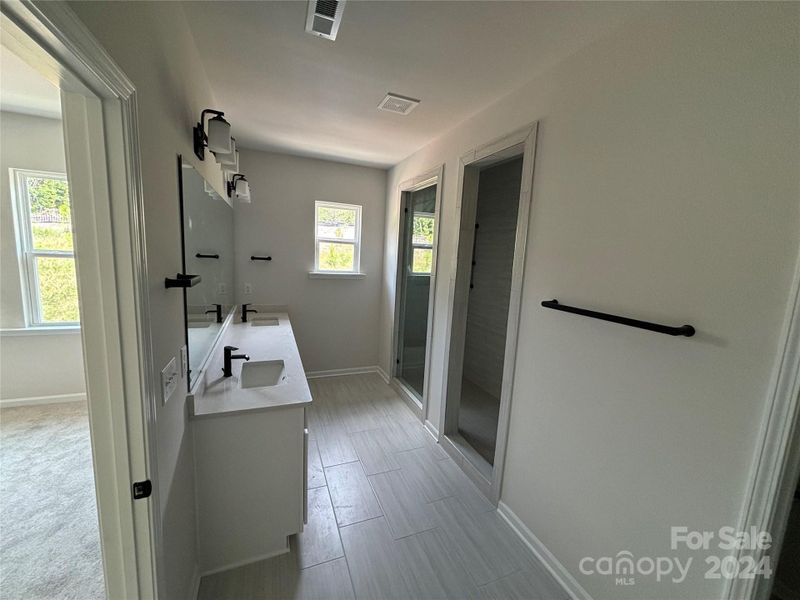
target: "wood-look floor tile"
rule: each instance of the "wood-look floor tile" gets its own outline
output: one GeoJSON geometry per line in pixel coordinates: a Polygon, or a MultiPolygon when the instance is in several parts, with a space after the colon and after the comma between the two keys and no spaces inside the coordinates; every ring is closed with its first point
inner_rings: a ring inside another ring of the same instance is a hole
{"type": "Polygon", "coordinates": [[[481,513],[494,511],[496,507],[491,503],[459,468],[452,460],[437,462],[437,466],[447,484],[451,486],[454,490],[454,494],[470,512],[477,513],[481,513]]]}
{"type": "Polygon", "coordinates": [[[298,562],[301,569],[339,558],[344,555],[338,532],[337,522],[329,495],[327,487],[320,487],[308,490],[308,522],[301,533],[297,534],[292,541],[292,551],[297,554],[298,562]]]}
{"type": "Polygon", "coordinates": [[[356,596],[360,600],[408,600],[413,597],[405,582],[400,567],[398,555],[384,518],[379,518],[340,528],[342,539],[356,596]]]}
{"type": "Polygon", "coordinates": [[[359,462],[353,462],[325,468],[325,473],[332,502],[338,525],[342,526],[377,517],[382,515],[382,511],[369,482],[359,462]]]}
{"type": "Polygon", "coordinates": [[[478,592],[465,570],[448,545],[449,541],[441,530],[437,528],[400,539],[395,542],[399,555],[401,571],[412,598],[429,599],[442,599],[446,598],[459,599],[478,597],[478,592]]]}
{"type": "Polygon", "coordinates": [[[343,426],[330,425],[321,427],[319,431],[315,433],[315,436],[320,454],[322,465],[326,467],[357,461],[358,457],[349,437],[346,432],[343,426]]]}
{"type": "Polygon", "coordinates": [[[308,459],[307,486],[309,489],[326,486],[326,482],[322,463],[317,443],[316,438],[312,437],[309,440],[308,459]]]}
{"type": "MultiPolygon", "coordinates": [[[[287,580],[282,589],[281,600],[354,600],[355,596],[350,577],[346,559],[341,558],[300,570],[294,580],[287,580]]],[[[243,597],[238,600],[247,600],[243,597]]]]}
{"type": "Polygon", "coordinates": [[[457,490],[439,466],[439,461],[432,457],[426,447],[393,454],[394,461],[399,464],[407,478],[412,481],[423,493],[427,501],[431,502],[455,495],[457,490]]]}
{"type": "Polygon", "coordinates": [[[421,423],[408,421],[395,421],[383,428],[386,434],[385,441],[385,447],[388,452],[401,452],[418,448],[423,447],[428,441],[425,436],[430,437],[423,429],[421,423]]]}
{"type": "Polygon", "coordinates": [[[515,572],[478,588],[480,593],[480,597],[486,600],[568,600],[569,596],[553,578],[541,568],[530,567],[515,572]]]}
{"type": "Polygon", "coordinates": [[[516,540],[512,539],[513,534],[495,513],[485,513],[475,514],[467,510],[457,498],[448,498],[431,504],[437,514],[438,524],[451,541],[449,547],[453,548],[476,585],[482,585],[503,577],[529,565],[526,555],[529,554],[516,540]]]}
{"type": "Polygon", "coordinates": [[[381,505],[386,520],[395,539],[397,539],[433,528],[436,524],[436,515],[417,486],[400,471],[390,471],[368,477],[381,505]]]}
{"type": "Polygon", "coordinates": [[[350,434],[351,441],[366,474],[371,475],[392,470],[396,470],[400,468],[392,453],[386,452],[383,442],[384,430],[381,428],[354,433],[350,434]]]}

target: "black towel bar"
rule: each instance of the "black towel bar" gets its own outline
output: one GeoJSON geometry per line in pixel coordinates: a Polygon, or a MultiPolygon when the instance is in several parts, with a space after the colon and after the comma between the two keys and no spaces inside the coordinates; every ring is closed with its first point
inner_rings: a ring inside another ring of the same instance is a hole
{"type": "Polygon", "coordinates": [[[212,254],[196,253],[196,258],[202,258],[219,259],[221,255],[217,254],[212,254]]]}
{"type": "Polygon", "coordinates": [[[264,257],[262,256],[256,256],[254,255],[250,257],[251,262],[252,261],[271,261],[273,257],[269,256],[264,257]]]}
{"type": "Polygon", "coordinates": [[[673,336],[679,336],[692,337],[695,333],[695,328],[690,325],[685,325],[677,327],[670,326],[638,320],[626,317],[599,312],[560,304],[555,298],[554,300],[544,301],[540,304],[544,307],[594,318],[665,334],[673,336]]]}

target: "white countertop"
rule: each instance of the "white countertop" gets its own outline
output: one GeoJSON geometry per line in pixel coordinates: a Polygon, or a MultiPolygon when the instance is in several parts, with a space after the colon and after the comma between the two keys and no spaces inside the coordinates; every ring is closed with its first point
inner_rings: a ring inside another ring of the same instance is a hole
{"type": "Polygon", "coordinates": [[[311,405],[312,400],[288,315],[284,313],[260,313],[249,318],[253,319],[276,318],[280,321],[277,326],[255,326],[250,323],[233,322],[223,334],[202,376],[203,380],[190,398],[190,414],[192,418],[203,418],[255,411],[261,411],[293,406],[311,405]],[[250,355],[250,362],[283,359],[285,366],[285,378],[279,384],[269,387],[242,389],[239,383],[243,360],[234,360],[232,366],[233,377],[222,377],[222,348],[225,344],[240,348],[235,353],[250,355]]]}

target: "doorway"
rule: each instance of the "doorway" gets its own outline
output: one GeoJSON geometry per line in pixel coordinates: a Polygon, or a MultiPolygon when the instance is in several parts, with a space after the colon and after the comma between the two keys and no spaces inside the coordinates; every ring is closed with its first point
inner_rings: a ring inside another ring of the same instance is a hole
{"type": "Polygon", "coordinates": [[[397,299],[395,317],[393,382],[396,388],[416,412],[424,416],[427,409],[430,348],[433,318],[433,298],[435,287],[435,279],[442,167],[400,185],[400,214],[397,270],[396,279],[397,299]]]}
{"type": "MultiPolygon", "coordinates": [[[[64,3],[0,3],[0,27],[3,45],[57,89],[63,128],[63,151],[67,159],[62,178],[19,170],[16,175],[30,205],[15,225],[28,225],[26,254],[11,253],[28,261],[28,293],[19,295],[29,312],[20,328],[28,335],[45,321],[79,321],[79,349],[71,353],[82,355],[86,413],[55,416],[64,438],[60,463],[69,465],[67,473],[28,474],[28,491],[22,489],[23,499],[65,504],[72,519],[82,526],[94,517],[99,549],[92,558],[81,555],[77,561],[94,561],[94,585],[79,581],[79,593],[39,589],[25,596],[148,598],[156,597],[156,567],[160,536],[160,520],[156,506],[157,485],[152,485],[152,495],[143,492],[155,478],[155,445],[153,409],[156,400],[149,325],[148,288],[143,232],[143,207],[134,86],[64,3]],[[65,496],[84,487],[93,498],[79,508],[65,496]],[[65,492],[36,497],[32,484],[48,483],[54,489],[65,486],[65,492]],[[65,283],[71,277],[78,285],[65,283]]],[[[66,361],[63,355],[58,361],[34,361],[41,379],[52,379],[66,361]]],[[[80,552],[93,534],[67,533],[68,543],[80,552]]],[[[10,434],[31,430],[26,420],[9,422],[16,428],[10,434]]],[[[69,525],[62,512],[58,526],[69,525]]],[[[4,450],[25,449],[25,442],[4,450]]],[[[42,583],[32,577],[24,585],[42,583]]]]}
{"type": "Polygon", "coordinates": [[[3,565],[0,595],[10,598],[49,597],[105,598],[105,592],[81,338],[80,307],[76,270],[78,240],[74,235],[72,197],[68,184],[60,90],[3,43],[0,47],[0,146],[0,213],[0,236],[3,246],[0,285],[5,290],[0,301],[0,465],[0,529],[0,561],[3,565]]]}
{"type": "Polygon", "coordinates": [[[498,501],[502,474],[515,363],[517,333],[529,215],[535,144],[536,126],[533,125],[475,150],[462,158],[461,181],[461,208],[456,275],[451,289],[453,300],[447,362],[448,368],[445,387],[444,446],[485,494],[494,502],[498,501]]]}

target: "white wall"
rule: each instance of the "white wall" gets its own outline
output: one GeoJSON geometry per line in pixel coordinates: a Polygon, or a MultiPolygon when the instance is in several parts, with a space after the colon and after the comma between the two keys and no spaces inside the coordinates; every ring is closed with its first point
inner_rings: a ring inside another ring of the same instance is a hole
{"type": "Polygon", "coordinates": [[[680,585],[639,577],[634,587],[615,587],[613,577],[580,575],[579,559],[630,550],[637,556],[670,555],[669,526],[681,525],[708,530],[737,523],[776,351],[800,238],[798,139],[800,6],[796,4],[675,4],[654,5],[648,15],[581,51],[408,158],[389,173],[381,353],[384,369],[389,364],[398,220],[398,183],[446,162],[434,333],[430,419],[439,424],[448,292],[457,248],[457,173],[460,154],[537,119],[540,124],[507,461],[502,498],[595,598],[720,597],[722,582],[702,578],[706,568],[698,554],[688,581],[680,585]],[[543,309],[538,303],[550,299],[660,322],[695,325],[699,332],[693,339],[675,338],[543,309]]]}
{"type": "Polygon", "coordinates": [[[237,302],[289,306],[295,335],[306,371],[372,366],[378,364],[378,338],[387,174],[385,170],[307,158],[241,149],[240,168],[246,174],[252,190],[252,203],[235,203],[236,272],[237,302]],[[314,203],[319,200],[362,205],[361,271],[367,275],[362,279],[309,279],[308,273],[314,269],[314,203]],[[252,254],[273,256],[272,262],[253,262],[248,259],[252,254]],[[252,295],[243,294],[245,282],[252,284],[252,295]]]}
{"type": "MultiPolygon", "coordinates": [[[[25,327],[21,282],[15,236],[9,168],[17,168],[66,173],[62,125],[60,120],[37,117],[4,111],[0,113],[0,329],[16,329],[25,327]]],[[[84,393],[85,388],[80,331],[45,335],[8,335],[0,333],[0,400],[84,393]],[[42,363],[53,366],[46,378],[38,376],[42,363]]]]}
{"type": "MultiPolygon", "coordinates": [[[[221,172],[212,158],[200,163],[192,152],[192,129],[203,108],[217,108],[180,4],[176,2],[69,2],[71,6],[135,85],[137,89],[145,213],[146,243],[150,281],[151,328],[155,361],[158,370],[178,353],[184,342],[183,304],[181,291],[164,289],[163,280],[181,270],[181,254],[177,154],[182,154],[219,192],[223,193],[221,172]]],[[[168,403],[157,410],[158,477],[164,532],[163,596],[170,599],[189,598],[196,565],[194,488],[192,451],[184,393],[186,389],[183,384],[168,403]]]]}

